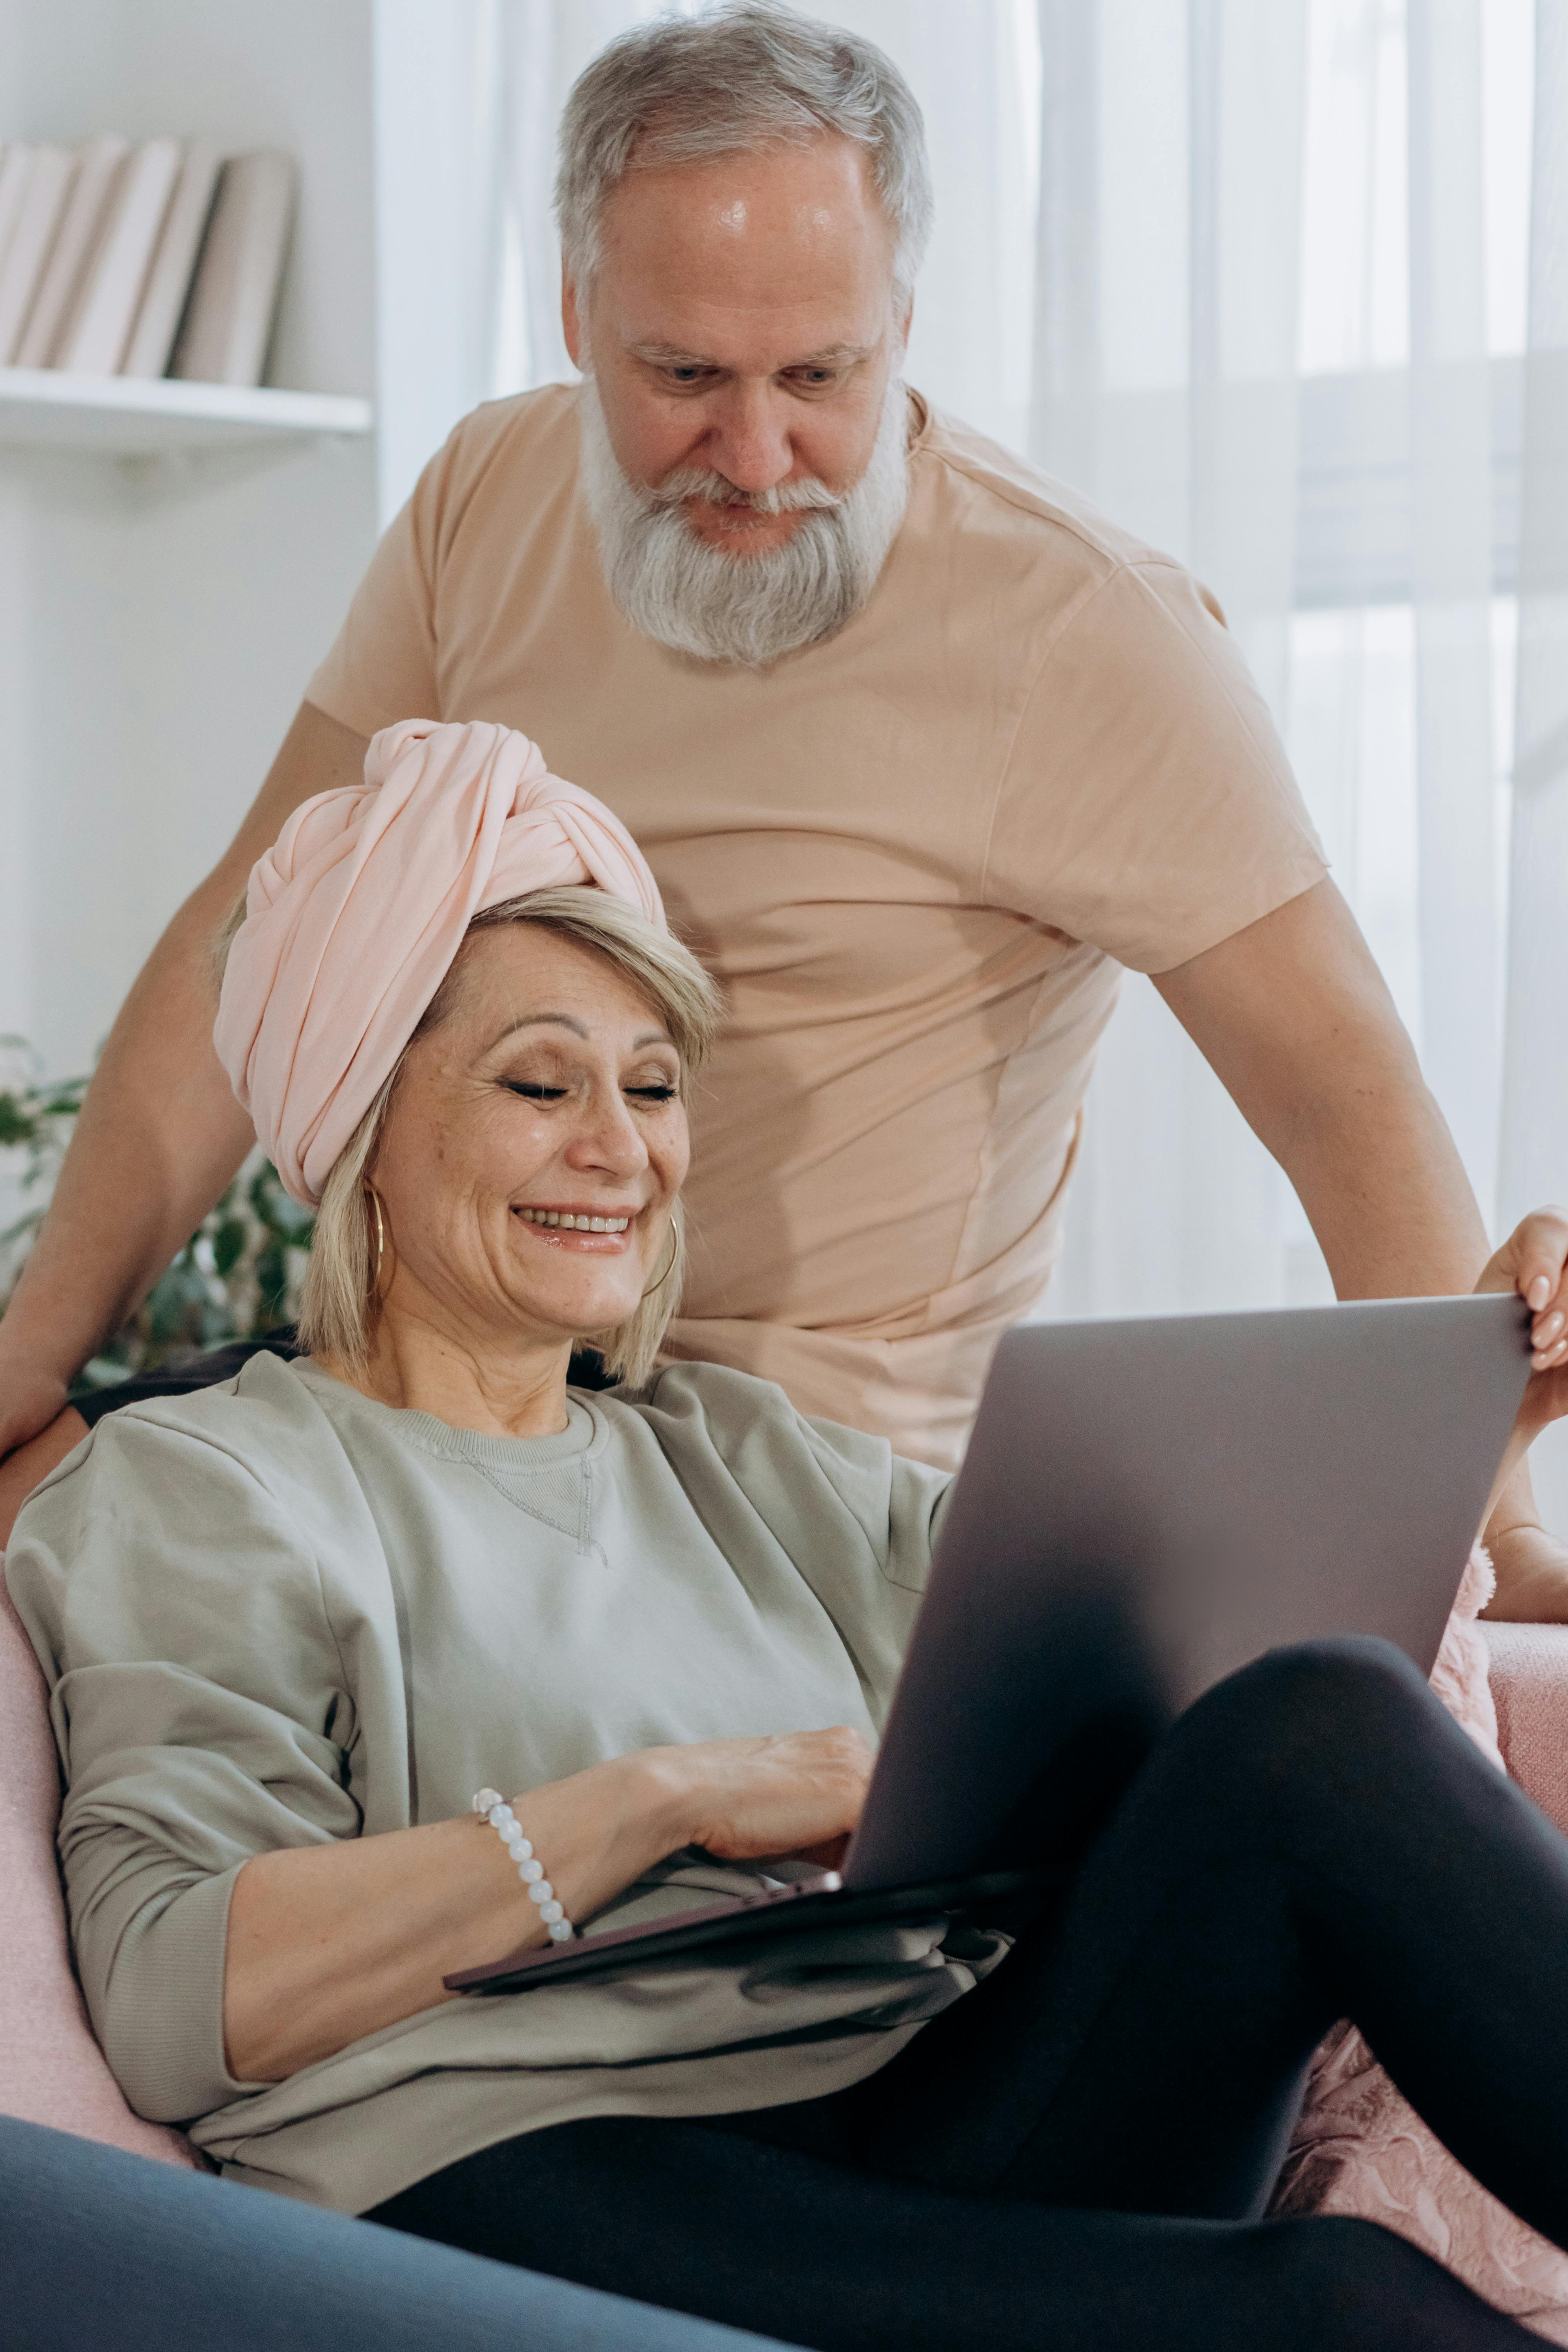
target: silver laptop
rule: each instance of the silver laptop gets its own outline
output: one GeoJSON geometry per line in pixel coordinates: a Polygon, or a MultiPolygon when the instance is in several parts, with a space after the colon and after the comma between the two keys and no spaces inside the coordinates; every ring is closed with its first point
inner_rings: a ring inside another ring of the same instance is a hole
{"type": "Polygon", "coordinates": [[[930,1916],[989,1906],[1071,1874],[1099,1824],[1164,1727],[1213,1684],[1274,1647],[1335,1634],[1383,1635],[1429,1673],[1529,1376],[1528,1313],[1517,1298],[1494,1297],[1358,1303],[1303,1309],[1016,1328],[999,1346],[966,1458],[941,1518],[931,1577],[899,1682],[861,1818],[841,1871],[641,1927],[588,1936],[447,1977],[448,1989],[495,1993],[828,1923],[930,1916]]]}

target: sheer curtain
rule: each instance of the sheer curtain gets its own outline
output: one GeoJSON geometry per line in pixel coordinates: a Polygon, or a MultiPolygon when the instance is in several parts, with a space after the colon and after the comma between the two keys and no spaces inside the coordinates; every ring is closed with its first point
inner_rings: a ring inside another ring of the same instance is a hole
{"type": "MultiPolygon", "coordinates": [[[[1533,165],[1518,561],[1517,723],[1512,764],[1512,827],[1500,1205],[1504,1221],[1540,1198],[1568,1199],[1568,1058],[1563,1048],[1568,1010],[1568,0],[1536,0],[1533,165]]],[[[1568,1527],[1568,1431],[1561,1424],[1533,1450],[1537,1488],[1554,1526],[1568,1527]]]]}
{"type": "MultiPolygon", "coordinates": [[[[1340,880],[1378,953],[1495,1231],[1531,1202],[1568,1191],[1568,1078],[1558,1033],[1568,1001],[1568,0],[1040,0],[1043,124],[1031,454],[1192,565],[1217,593],[1273,707],[1340,880]]],[[[1294,1202],[1146,982],[1130,982],[1097,1076],[1066,1265],[1048,1312],[1099,1312],[1326,1296],[1327,1275],[1294,1202]]],[[[1568,1448],[1538,1450],[1539,1484],[1559,1524],[1568,1523],[1568,1448]]]]}
{"type": "MultiPolygon", "coordinates": [[[[816,0],[821,12],[872,36],[899,60],[926,112],[938,191],[938,232],[920,290],[908,373],[927,394],[1084,489],[1120,521],[1190,562],[1218,596],[1277,715],[1339,878],[1379,955],[1495,1231],[1531,1201],[1568,1192],[1568,0],[816,0]]],[[[1129,978],[1098,1071],[1052,1314],[1255,1304],[1328,1296],[1327,1273],[1289,1188],[1145,981],[1129,978]]],[[[388,116],[429,131],[432,88],[457,89],[445,134],[452,221],[469,223],[468,277],[441,299],[467,307],[435,364],[446,371],[390,466],[389,498],[405,488],[415,446],[473,400],[565,374],[549,192],[555,119],[574,75],[615,30],[656,12],[651,0],[444,0],[447,60],[431,72],[432,15],[422,0],[381,0],[388,116]]],[[[1558,1524],[1568,1525],[1568,1443],[1539,1462],[1558,1524]]],[[[398,142],[397,199],[411,204],[407,142],[398,142]]]]}

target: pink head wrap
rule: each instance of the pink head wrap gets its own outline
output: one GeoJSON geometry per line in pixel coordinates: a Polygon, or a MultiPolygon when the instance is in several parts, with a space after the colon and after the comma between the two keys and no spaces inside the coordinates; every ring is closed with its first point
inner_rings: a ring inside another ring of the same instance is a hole
{"type": "Polygon", "coordinates": [[[390,1073],[453,962],[473,915],[534,888],[592,883],[667,928],[659,894],[645,858],[620,821],[591,793],[549,773],[540,749],[521,734],[493,724],[409,720],[380,731],[368,746],[364,786],[335,790],[303,802],[249,875],[246,919],[231,946],[214,1035],[218,1056],[290,1195],[316,1206],[329,1171],[390,1073]]]}

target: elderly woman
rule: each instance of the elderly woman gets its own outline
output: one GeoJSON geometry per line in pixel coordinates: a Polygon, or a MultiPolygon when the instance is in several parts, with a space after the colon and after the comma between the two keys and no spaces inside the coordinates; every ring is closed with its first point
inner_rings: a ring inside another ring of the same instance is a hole
{"type": "MultiPolygon", "coordinates": [[[[833,1853],[854,1825],[947,1482],[859,1434],[801,1419],[775,1387],[711,1366],[650,1370],[680,1285],[689,1099],[716,1015],[710,982],[668,931],[646,864],[611,814],[501,729],[408,724],[375,740],[363,788],[307,803],[258,867],[228,944],[216,1044],[289,1190],[319,1209],[299,1362],[261,1355],[221,1388],[110,1415],[27,1504],[10,1554],[10,1586],[50,1678],[67,1790],[60,1835],[80,1978],[109,2060],[142,2115],[179,2120],[231,2176],[498,2256],[837,2352],[930,2347],[1501,2347],[1535,2341],[1402,2242],[1359,2221],[1259,2222],[1314,2042],[1348,2012],[1456,2154],[1536,2226],[1568,2243],[1568,1845],[1475,1752],[1395,1654],[1364,1643],[1282,1654],[1211,1692],[1158,1746],[1059,1906],[1016,1934],[950,1924],[842,1930],[483,1999],[449,1997],[443,1977],[526,1946],[669,1913],[833,1853]],[[573,1342],[589,1336],[624,1384],[599,1396],[567,1386],[573,1342]]],[[[1488,1271],[1534,1310],[1535,1372],[1518,1444],[1566,1402],[1568,1224],[1531,1219],[1488,1271]]]]}

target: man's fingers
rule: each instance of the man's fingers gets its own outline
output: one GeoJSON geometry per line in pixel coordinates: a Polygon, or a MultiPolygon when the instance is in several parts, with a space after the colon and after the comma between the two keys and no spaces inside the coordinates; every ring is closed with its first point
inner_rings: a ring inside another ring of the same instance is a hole
{"type": "Polygon", "coordinates": [[[1538,1315],[1554,1302],[1568,1260],[1568,1213],[1551,1205],[1532,1213],[1521,1222],[1504,1253],[1512,1258],[1516,1285],[1520,1294],[1538,1315]]]}
{"type": "Polygon", "coordinates": [[[1554,1370],[1568,1358],[1568,1213],[1553,1205],[1533,1213],[1521,1223],[1510,1243],[1517,1290],[1532,1310],[1531,1342],[1533,1370],[1554,1370]]]}

